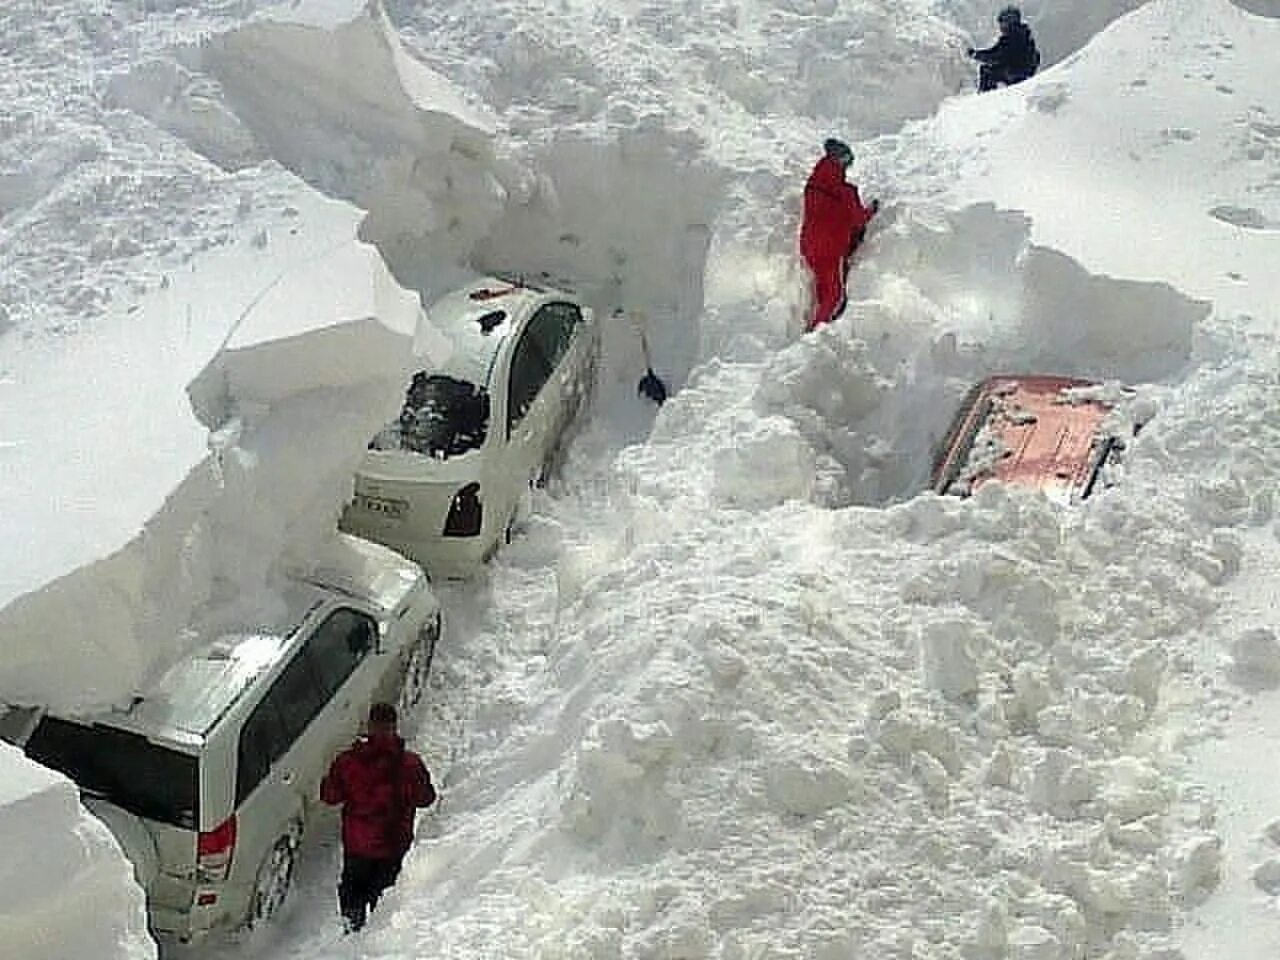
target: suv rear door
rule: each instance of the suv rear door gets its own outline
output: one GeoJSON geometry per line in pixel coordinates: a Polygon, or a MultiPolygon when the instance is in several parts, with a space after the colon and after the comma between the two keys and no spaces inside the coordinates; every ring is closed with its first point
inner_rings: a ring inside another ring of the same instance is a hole
{"type": "Polygon", "coordinates": [[[237,775],[235,792],[241,842],[236,845],[253,861],[236,869],[238,881],[251,884],[262,861],[308,803],[316,800],[319,782],[337,750],[352,738],[367,700],[364,691],[373,689],[379,669],[369,659],[380,656],[376,651],[378,627],[368,614],[346,605],[331,611],[311,630],[242,725],[237,750],[237,775]]]}

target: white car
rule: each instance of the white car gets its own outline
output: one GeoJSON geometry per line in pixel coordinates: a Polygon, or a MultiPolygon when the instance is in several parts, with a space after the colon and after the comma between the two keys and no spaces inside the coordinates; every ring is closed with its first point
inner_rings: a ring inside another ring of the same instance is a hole
{"type": "Polygon", "coordinates": [[[567,292],[489,277],[445,296],[428,310],[429,319],[450,339],[454,349],[444,367],[415,373],[399,418],[375,437],[356,474],[353,499],[343,513],[341,528],[394,548],[424,566],[432,576],[467,576],[502,543],[531,487],[539,483],[593,387],[598,349],[598,333],[592,311],[567,292]]]}
{"type": "Polygon", "coordinates": [[[420,697],[441,625],[440,609],[421,568],[382,546],[340,535],[319,565],[290,581],[280,609],[250,629],[210,637],[138,695],[128,707],[87,716],[61,716],[39,711],[12,711],[0,726],[35,761],[64,773],[80,787],[86,806],[107,824],[130,860],[147,895],[150,926],[155,933],[181,941],[198,940],[214,929],[251,926],[271,916],[284,901],[302,833],[319,806],[319,783],[332,760],[358,734],[371,702],[398,699],[404,711],[420,697]]]}

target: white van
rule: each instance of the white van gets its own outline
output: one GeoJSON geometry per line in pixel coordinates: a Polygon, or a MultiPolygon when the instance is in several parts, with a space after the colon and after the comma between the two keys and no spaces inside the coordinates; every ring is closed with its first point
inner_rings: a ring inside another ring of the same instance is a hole
{"type": "Polygon", "coordinates": [[[440,608],[421,569],[388,549],[341,534],[321,564],[291,580],[278,613],[252,630],[210,638],[123,709],[82,717],[43,715],[23,738],[26,755],[76,781],[88,807],[110,827],[133,864],[147,896],[152,931],[186,942],[213,930],[254,924],[274,914],[287,893],[300,838],[318,800],[318,785],[334,756],[356,736],[372,702],[385,699],[409,709],[421,694],[441,625],[440,608]]]}

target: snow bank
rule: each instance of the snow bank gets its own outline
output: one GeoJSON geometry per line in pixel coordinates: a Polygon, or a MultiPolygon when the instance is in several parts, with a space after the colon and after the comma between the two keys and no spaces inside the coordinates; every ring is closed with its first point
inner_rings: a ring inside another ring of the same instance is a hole
{"type": "Polygon", "coordinates": [[[25,759],[17,749],[0,741],[0,845],[6,852],[0,863],[0,940],[6,956],[34,960],[65,960],[92,957],[104,960],[146,960],[157,956],[156,946],[147,933],[143,893],[133,880],[132,868],[106,827],[81,807],[75,787],[65,778],[25,759]]]}
{"type": "Polygon", "coordinates": [[[375,250],[348,237],[300,264],[285,264],[272,283],[250,303],[216,356],[191,383],[191,401],[208,430],[208,448],[136,536],[114,552],[21,597],[0,610],[0,631],[6,638],[6,662],[0,674],[0,699],[72,709],[112,702],[127,696],[146,673],[163,668],[182,652],[189,628],[202,619],[256,618],[255,608],[272,603],[276,562],[291,551],[303,554],[332,531],[349,492],[352,473],[369,438],[393,411],[401,397],[422,312],[418,298],[397,286],[375,250]]]}
{"type": "Polygon", "coordinates": [[[350,4],[338,3],[335,10],[314,3],[242,26],[209,40],[202,52],[202,65],[219,81],[231,109],[270,156],[328,195],[348,199],[367,211],[360,237],[378,246],[402,282],[432,297],[444,292],[439,274],[463,259],[501,212],[505,192],[495,175],[494,119],[486,109],[466,99],[450,81],[408,54],[378,1],[372,0],[353,19],[342,19],[350,4]]]}
{"type": "Polygon", "coordinates": [[[1269,72],[1259,69],[1253,52],[1276,44],[1280,26],[1275,19],[1252,16],[1227,0],[1154,0],[1120,20],[1071,61],[991,98],[961,98],[944,105],[937,117],[900,143],[892,165],[902,171],[940,160],[939,150],[951,154],[946,190],[954,196],[1027,212],[1032,221],[1032,242],[1070,256],[1089,272],[1168,283],[1190,297],[1213,301],[1222,314],[1269,315],[1267,276],[1280,248],[1280,234],[1266,225],[1280,221],[1280,186],[1272,176],[1280,151],[1280,111],[1269,72]],[[1125,116],[1123,135],[1113,135],[1116,115],[1125,116]],[[1198,70],[1185,66],[1203,60],[1198,70]]]}

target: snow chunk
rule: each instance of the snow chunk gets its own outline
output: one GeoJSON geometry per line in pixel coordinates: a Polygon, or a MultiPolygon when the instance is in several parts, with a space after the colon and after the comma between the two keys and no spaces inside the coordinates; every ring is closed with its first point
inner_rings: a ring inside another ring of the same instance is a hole
{"type": "Polygon", "coordinates": [[[506,193],[496,176],[493,149],[495,121],[490,111],[469,101],[451,81],[409,55],[379,2],[374,0],[355,18],[342,22],[345,6],[304,9],[294,22],[262,19],[210,40],[204,51],[205,66],[218,78],[235,113],[274,159],[329,195],[350,200],[369,212],[360,232],[363,239],[378,244],[399,275],[420,289],[431,285],[442,265],[461,261],[501,213],[506,193]]]}
{"type": "Polygon", "coordinates": [[[143,892],[134,882],[132,869],[109,830],[79,805],[76,788],[67,779],[27,760],[18,749],[0,741],[0,848],[6,852],[0,860],[0,941],[7,955],[29,960],[59,960],[70,957],[92,957],[104,960],[148,960],[157,956],[156,946],[147,933],[143,892]],[[30,843],[30,837],[40,837],[39,843],[30,843]]]}
{"type": "Polygon", "coordinates": [[[815,457],[808,444],[788,421],[776,417],[764,419],[732,439],[731,444],[718,451],[713,462],[713,490],[718,503],[749,509],[762,509],[794,499],[808,500],[813,493],[815,482],[815,457]]]}
{"type": "Polygon", "coordinates": [[[1280,858],[1273,857],[1266,860],[1256,866],[1253,871],[1252,878],[1256,887],[1273,896],[1280,895],[1280,858]]]}
{"type": "Polygon", "coordinates": [[[930,621],[921,631],[919,641],[921,671],[926,686],[954,699],[972,695],[978,691],[978,666],[972,651],[972,626],[959,620],[930,621]]]}
{"type": "Polygon", "coordinates": [[[1232,642],[1231,651],[1233,660],[1231,674],[1236,681],[1246,686],[1269,689],[1280,685],[1280,643],[1271,629],[1259,627],[1244,631],[1232,642]]]}
{"type": "Polygon", "coordinates": [[[842,762],[830,759],[810,750],[803,750],[775,763],[769,770],[768,791],[771,799],[789,813],[802,816],[814,816],[849,800],[855,789],[855,781],[850,772],[842,762]]]}
{"type": "MultiPolygon", "coordinates": [[[[401,288],[391,276],[376,248],[348,239],[310,263],[281,275],[251,306],[233,328],[222,350],[188,388],[193,405],[202,421],[213,430],[223,426],[231,414],[228,402],[269,405],[289,396],[324,387],[350,387],[387,372],[409,368],[418,328],[431,331],[417,296],[401,288]]],[[[423,335],[424,362],[437,365],[447,359],[447,340],[423,335]]]]}

